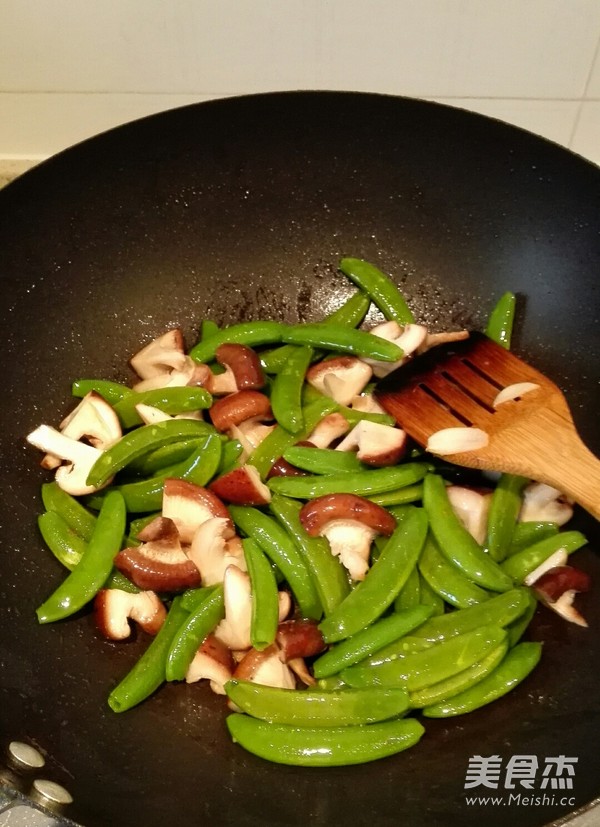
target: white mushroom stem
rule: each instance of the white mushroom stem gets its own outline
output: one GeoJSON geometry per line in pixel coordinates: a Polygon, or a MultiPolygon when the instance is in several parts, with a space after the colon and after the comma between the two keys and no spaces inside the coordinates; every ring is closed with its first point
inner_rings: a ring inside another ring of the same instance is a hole
{"type": "Polygon", "coordinates": [[[532,586],[539,578],[547,572],[557,567],[566,565],[568,559],[568,555],[566,549],[560,548],[544,561],[535,569],[526,576],[523,583],[528,586],[532,586]]]}
{"type": "Polygon", "coordinates": [[[236,392],[239,390],[233,370],[227,365],[225,369],[222,373],[216,374],[212,374],[209,382],[208,389],[212,395],[223,395],[236,392]]]}
{"type": "Polygon", "coordinates": [[[469,338],[469,331],[462,329],[464,330],[433,333],[427,332],[425,339],[416,352],[417,354],[421,354],[436,346],[453,342],[465,340],[469,338]]]}
{"type": "Polygon", "coordinates": [[[147,379],[167,373],[182,366],[186,358],[183,346],[183,336],[180,329],[172,329],[151,341],[130,359],[130,365],[141,379],[147,379]]]}
{"type": "Polygon", "coordinates": [[[380,378],[386,376],[399,367],[418,350],[427,337],[427,329],[424,325],[408,324],[402,328],[397,322],[390,321],[376,326],[369,331],[371,334],[396,344],[403,350],[404,356],[401,360],[394,362],[386,362],[367,359],[363,360],[372,367],[374,375],[380,378]]]}
{"type": "Polygon", "coordinates": [[[96,596],[94,606],[96,623],[101,633],[110,640],[122,640],[128,638],[131,633],[129,619],[133,620],[148,634],[156,635],[164,622],[166,615],[166,609],[154,591],[144,591],[134,594],[118,589],[102,589],[96,596]]]}
{"type": "Polygon", "coordinates": [[[321,529],[321,534],[327,538],[333,555],[338,557],[354,581],[360,581],[364,579],[369,568],[369,556],[372,542],[378,531],[355,520],[336,519],[329,522],[321,529]]]}
{"type": "Polygon", "coordinates": [[[252,600],[250,578],[248,574],[242,571],[235,565],[229,565],[225,571],[223,580],[224,594],[225,618],[216,626],[215,637],[232,650],[245,650],[251,647],[250,633],[252,610],[252,600]]]}
{"type": "Polygon", "coordinates": [[[448,486],[446,491],[453,510],[472,537],[481,545],[486,541],[488,517],[491,499],[491,494],[483,494],[468,488],[460,486],[448,486]]]}
{"type": "Polygon", "coordinates": [[[307,439],[313,446],[320,448],[327,448],[337,439],[347,433],[351,427],[346,419],[339,413],[333,413],[324,417],[315,427],[307,439]]]}
{"type": "Polygon", "coordinates": [[[231,679],[234,663],[230,651],[213,635],[209,635],[199,648],[186,673],[185,679],[188,684],[204,679],[208,679],[212,690],[217,694],[226,695],[224,684],[231,679]]]}
{"type": "Polygon", "coordinates": [[[243,451],[240,458],[240,462],[243,463],[265,438],[275,429],[276,425],[267,425],[262,422],[262,418],[258,417],[253,417],[237,425],[232,425],[228,432],[230,437],[239,441],[242,445],[243,451]]]}
{"type": "Polygon", "coordinates": [[[489,443],[489,435],[481,429],[474,427],[469,427],[465,426],[442,429],[432,434],[428,439],[426,449],[431,453],[442,456],[466,452],[480,449],[486,447],[489,443]]]}
{"type": "Polygon", "coordinates": [[[307,371],[306,378],[309,384],[325,395],[332,398],[341,405],[348,405],[356,395],[360,393],[368,383],[372,375],[372,369],[365,361],[351,356],[342,356],[322,361],[314,365],[307,371]]]}
{"type": "Polygon", "coordinates": [[[570,520],[573,514],[573,507],[559,490],[543,483],[534,482],[526,486],[523,492],[523,501],[519,516],[519,522],[533,521],[538,522],[554,522],[560,527],[570,520]]]}
{"type": "MultiPolygon", "coordinates": [[[[26,437],[27,442],[37,448],[61,459],[66,461],[68,465],[62,465],[57,469],[55,477],[57,483],[64,491],[75,496],[92,493],[99,488],[88,485],[86,481],[90,470],[96,461],[101,456],[102,451],[84,443],[70,438],[51,427],[46,425],[41,425],[26,437]]],[[[107,480],[106,485],[112,480],[107,480]]]]}
{"type": "Polygon", "coordinates": [[[350,406],[353,410],[361,412],[370,413],[386,414],[386,412],[382,406],[377,402],[372,394],[367,393],[355,396],[351,401],[350,406]]]}
{"type": "Polygon", "coordinates": [[[162,512],[163,516],[172,519],[177,527],[182,543],[187,544],[191,543],[197,530],[200,525],[213,517],[222,517],[231,520],[225,506],[213,492],[185,480],[169,478],[164,482],[162,512]]]}
{"type": "Polygon", "coordinates": [[[200,525],[195,532],[188,555],[200,571],[203,585],[208,586],[223,582],[226,569],[231,565],[236,565],[242,572],[247,570],[245,559],[242,552],[241,556],[236,545],[229,545],[228,541],[235,535],[229,520],[221,517],[213,517],[200,525]]]}
{"type": "Polygon", "coordinates": [[[357,448],[357,456],[359,460],[368,464],[378,466],[392,465],[397,463],[405,451],[407,440],[405,432],[399,428],[362,419],[338,445],[336,451],[349,451],[357,448]]]}
{"type": "Polygon", "coordinates": [[[144,424],[149,425],[157,424],[172,419],[171,415],[164,412],[158,408],[142,403],[135,405],[136,411],[142,420],[144,424]]]}
{"type": "Polygon", "coordinates": [[[280,658],[279,647],[272,645],[260,652],[251,648],[235,669],[234,677],[263,685],[286,689],[295,689],[296,683],[293,673],[290,669],[280,658]]]}

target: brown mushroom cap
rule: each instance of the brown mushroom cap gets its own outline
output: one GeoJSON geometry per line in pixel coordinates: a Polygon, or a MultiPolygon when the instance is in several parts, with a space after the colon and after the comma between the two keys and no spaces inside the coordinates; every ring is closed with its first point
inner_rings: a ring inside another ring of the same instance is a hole
{"type": "Polygon", "coordinates": [[[246,564],[241,543],[233,543],[234,531],[230,520],[220,517],[213,517],[201,524],[197,529],[188,552],[188,556],[199,569],[203,585],[208,586],[223,582],[225,571],[229,565],[234,565],[246,572],[246,564]]]}
{"type": "Polygon", "coordinates": [[[233,674],[234,678],[241,679],[268,686],[287,689],[294,689],[296,685],[293,673],[285,663],[281,660],[279,647],[275,644],[272,645],[261,651],[251,648],[237,666],[233,674]]]}
{"type": "Polygon", "coordinates": [[[214,492],[206,488],[194,484],[188,481],[175,478],[168,478],[164,481],[162,515],[172,519],[177,527],[182,543],[191,543],[198,527],[204,522],[213,517],[221,517],[227,520],[233,533],[233,524],[230,516],[224,504],[214,492]]]}
{"type": "Polygon", "coordinates": [[[265,386],[265,377],[257,353],[249,347],[241,344],[233,343],[221,344],[217,349],[215,356],[218,363],[230,369],[234,377],[236,387],[236,391],[248,389],[257,390],[265,386]]]}
{"type": "Polygon", "coordinates": [[[238,468],[233,469],[212,482],[209,487],[212,492],[226,502],[239,505],[265,505],[271,501],[271,490],[261,481],[259,472],[254,466],[246,464],[238,468]]]}
{"type": "Polygon", "coordinates": [[[166,609],[154,591],[144,591],[134,594],[118,589],[102,589],[97,593],[94,603],[95,620],[99,630],[107,638],[113,640],[122,640],[128,638],[132,632],[128,619],[134,620],[147,634],[156,635],[160,629],[166,617],[166,609]]]}
{"type": "Polygon", "coordinates": [[[234,662],[230,650],[211,633],[202,643],[187,670],[185,679],[188,684],[204,679],[210,680],[211,689],[218,694],[226,694],[224,685],[232,676],[234,662]]]}
{"type": "Polygon", "coordinates": [[[390,513],[380,506],[362,497],[348,493],[326,495],[313,499],[304,505],[300,512],[300,519],[305,530],[312,536],[320,536],[325,526],[333,520],[357,521],[373,529],[378,533],[387,536],[391,535],[396,527],[396,521],[390,513]]]}
{"type": "Polygon", "coordinates": [[[272,418],[270,402],[267,396],[255,390],[240,390],[214,402],[210,409],[210,414],[213,424],[217,430],[224,432],[234,425],[238,425],[242,422],[253,417],[272,418]]]}
{"type": "Polygon", "coordinates": [[[276,637],[276,641],[280,647],[282,659],[286,662],[299,658],[311,657],[320,653],[326,649],[326,644],[316,622],[307,620],[301,620],[291,619],[279,624],[276,637]]]}

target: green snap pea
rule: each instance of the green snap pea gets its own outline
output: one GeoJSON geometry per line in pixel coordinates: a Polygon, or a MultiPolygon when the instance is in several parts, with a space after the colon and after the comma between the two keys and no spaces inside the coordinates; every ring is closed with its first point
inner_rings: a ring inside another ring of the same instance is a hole
{"type": "Polygon", "coordinates": [[[337,674],[336,676],[320,679],[316,682],[319,689],[330,692],[343,689],[349,689],[337,674]]]}
{"type": "Polygon", "coordinates": [[[522,616],[530,604],[530,591],[525,588],[517,588],[492,597],[483,603],[432,618],[426,622],[414,632],[414,636],[419,637],[434,643],[474,630],[484,625],[491,625],[506,627],[516,619],[522,616]]]}
{"type": "MultiPolygon", "coordinates": [[[[404,636],[382,648],[373,654],[359,662],[359,666],[374,666],[395,660],[399,658],[404,658],[417,652],[421,652],[434,646],[434,644],[422,638],[417,637],[413,634],[404,636]]],[[[433,608],[429,606],[425,608],[433,608]]]]}
{"type": "Polygon", "coordinates": [[[341,671],[341,678],[352,687],[359,688],[373,686],[406,686],[409,693],[413,693],[452,677],[485,657],[506,640],[507,635],[504,629],[494,626],[485,626],[473,631],[457,636],[419,652],[371,666],[357,665],[341,671]]]}
{"type": "Polygon", "coordinates": [[[528,627],[537,609],[537,601],[532,592],[528,589],[527,593],[529,597],[529,604],[523,613],[506,626],[508,634],[508,640],[510,648],[514,647],[518,643],[528,627]]]}
{"type": "Polygon", "coordinates": [[[308,535],[301,523],[299,515],[303,505],[297,501],[276,494],[271,498],[270,509],[291,538],[303,558],[314,583],[320,602],[326,615],[330,614],[342,601],[350,591],[348,576],[338,557],[332,555],[327,539],[308,535]]]}
{"type": "Polygon", "coordinates": [[[384,507],[399,505],[421,501],[423,496],[423,488],[422,484],[417,484],[374,495],[368,498],[373,502],[384,507]]]}
{"type": "Polygon", "coordinates": [[[143,456],[128,465],[128,471],[133,472],[143,477],[146,477],[158,474],[164,469],[184,461],[189,457],[192,453],[205,439],[206,434],[204,437],[187,439],[165,445],[143,456]]]}
{"type": "Polygon", "coordinates": [[[41,486],[42,500],[46,510],[58,513],[73,531],[85,540],[90,540],[96,523],[96,517],[89,512],[81,503],[69,494],[61,489],[55,481],[51,483],[45,483],[41,486]]]}
{"type": "Polygon", "coordinates": [[[130,428],[140,424],[142,420],[136,409],[136,405],[143,404],[153,407],[172,415],[191,412],[209,408],[212,403],[212,396],[206,389],[198,387],[172,387],[143,391],[128,395],[113,406],[124,428],[130,428]]]}
{"type": "Polygon", "coordinates": [[[352,473],[333,474],[320,476],[277,477],[270,480],[268,484],[273,492],[300,499],[310,499],[333,493],[344,493],[350,491],[360,496],[369,497],[379,493],[396,489],[404,485],[410,485],[422,479],[426,475],[428,467],[425,463],[407,463],[403,465],[380,468],[352,473]]]}
{"type": "Polygon", "coordinates": [[[494,670],[500,663],[507,653],[509,646],[508,641],[504,641],[483,658],[464,670],[451,677],[416,692],[410,693],[410,703],[412,707],[417,709],[443,702],[476,685],[494,670]]]}
{"type": "Polygon", "coordinates": [[[431,607],[416,606],[401,612],[397,612],[376,622],[334,646],[314,661],[313,666],[314,677],[319,679],[335,675],[343,669],[361,661],[399,638],[407,634],[420,625],[431,616],[431,607]]]}
{"type": "Polygon", "coordinates": [[[448,561],[462,571],[464,575],[481,587],[499,592],[506,591],[512,587],[511,579],[492,558],[487,555],[462,524],[452,509],[442,477],[434,474],[428,474],[424,482],[423,503],[428,515],[431,529],[441,551],[448,561]]]}
{"type": "Polygon", "coordinates": [[[123,384],[101,379],[81,379],[73,382],[72,387],[72,395],[77,398],[82,398],[92,391],[96,392],[106,401],[110,404],[114,405],[126,397],[134,394],[133,390],[123,384]]]}
{"type": "Polygon", "coordinates": [[[375,723],[399,716],[406,712],[409,704],[407,692],[403,688],[331,691],[280,689],[243,680],[230,680],[225,686],[228,697],[240,710],[255,718],[274,723],[303,727],[314,727],[351,726],[375,723]]]}
{"type": "Polygon", "coordinates": [[[91,600],[106,581],[111,571],[113,560],[121,547],[126,525],[126,512],[124,500],[118,492],[110,492],[104,501],[96,522],[93,532],[79,563],[56,590],[37,610],[37,616],[40,623],[54,622],[74,614],[91,600]]]}
{"type": "Polygon", "coordinates": [[[438,718],[455,716],[470,712],[496,700],[511,691],[528,676],[540,660],[542,651],[542,644],[535,642],[526,642],[519,644],[509,651],[503,660],[490,674],[477,684],[444,702],[426,707],[421,713],[427,717],[438,718]]]}
{"type": "Polygon", "coordinates": [[[304,430],[295,435],[286,430],[279,425],[264,439],[250,455],[247,462],[258,469],[262,479],[265,479],[273,465],[283,454],[285,450],[296,442],[306,438],[323,418],[337,409],[337,404],[332,400],[321,395],[319,399],[303,407],[304,430]]]}
{"type": "Polygon", "coordinates": [[[427,532],[427,518],[423,509],[414,509],[399,523],[380,556],[367,573],[364,580],[359,583],[333,612],[322,621],[319,627],[326,642],[331,643],[342,640],[355,634],[377,620],[393,602],[396,596],[405,583],[420,554],[427,532]]]}
{"type": "Polygon", "coordinates": [[[506,349],[510,349],[513,325],[515,316],[516,298],[515,294],[511,292],[506,292],[501,297],[492,311],[485,332],[489,338],[506,349]]]}
{"type": "Polygon", "coordinates": [[[392,342],[386,340],[364,331],[325,323],[311,323],[313,324],[295,325],[283,328],[282,340],[287,343],[298,345],[307,345],[377,360],[393,362],[402,359],[404,354],[401,348],[392,342]]]}
{"type": "MultiPolygon", "coordinates": [[[[339,308],[324,319],[327,323],[352,327],[357,327],[361,324],[369,309],[370,299],[363,293],[359,291],[354,294],[339,308]]],[[[260,354],[261,364],[266,373],[277,373],[283,368],[295,346],[291,345],[283,345],[277,348],[260,354]]],[[[322,357],[321,351],[314,351],[313,359],[322,357]]]]}
{"type": "Polygon", "coordinates": [[[312,473],[321,475],[326,474],[345,473],[365,470],[365,466],[358,459],[355,453],[348,451],[337,451],[333,449],[329,449],[304,446],[292,446],[283,453],[284,459],[298,468],[312,473]]]}
{"type": "Polygon", "coordinates": [[[216,475],[221,476],[238,466],[240,457],[243,452],[243,447],[240,441],[236,439],[230,439],[223,443],[221,459],[216,475]]]}
{"type": "Polygon", "coordinates": [[[355,258],[347,257],[342,259],[339,266],[341,271],[368,295],[388,320],[394,320],[402,324],[413,323],[415,319],[404,298],[396,286],[389,277],[369,262],[355,258]]]}
{"type": "Polygon", "coordinates": [[[306,373],[312,357],[312,347],[296,347],[288,356],[286,363],[277,374],[272,384],[270,400],[273,414],[277,422],[290,433],[297,434],[304,428],[304,420],[302,408],[302,389],[306,373]]]}
{"type": "Polygon", "coordinates": [[[215,590],[214,586],[201,586],[187,589],[180,595],[182,607],[189,612],[195,612],[204,601],[210,596],[214,594],[215,590]]]}
{"type": "Polygon", "coordinates": [[[463,575],[459,569],[448,562],[440,552],[434,539],[429,535],[418,562],[419,572],[433,590],[447,602],[458,608],[463,608],[480,603],[489,599],[490,594],[463,575]]]}
{"type": "Polygon", "coordinates": [[[362,420],[373,422],[378,424],[382,424],[390,426],[394,426],[396,423],[393,417],[387,414],[374,412],[367,412],[355,410],[349,407],[340,405],[338,409],[342,415],[353,428],[356,425],[362,420]]]}
{"type": "Polygon", "coordinates": [[[273,568],[261,549],[254,540],[247,538],[242,541],[248,573],[250,577],[252,598],[252,606],[250,636],[252,647],[258,651],[262,651],[275,641],[278,624],[278,588],[273,568]]]}
{"type": "Polygon", "coordinates": [[[507,555],[511,543],[522,501],[521,493],[527,481],[524,477],[505,473],[500,477],[491,499],[485,547],[492,558],[498,562],[502,562],[507,555]]]}
{"type": "Polygon", "coordinates": [[[540,541],[508,558],[502,565],[503,571],[517,583],[522,583],[529,574],[554,553],[560,549],[564,549],[569,555],[588,543],[586,538],[580,531],[565,531],[540,541]]]}
{"type": "Polygon", "coordinates": [[[297,766],[320,767],[341,766],[364,763],[397,753],[417,744],[424,732],[423,726],[413,718],[397,720],[362,726],[336,727],[301,727],[267,722],[241,714],[232,714],[226,719],[231,738],[249,752],[272,762],[297,766]]]}
{"type": "Polygon", "coordinates": [[[152,450],[188,437],[200,437],[211,431],[211,426],[202,421],[174,419],[160,423],[142,426],[124,435],[119,441],[102,453],[90,470],[86,484],[98,487],[102,485],[116,473],[129,465],[129,463],[152,450]]]}
{"type": "Polygon", "coordinates": [[[517,524],[514,530],[511,543],[506,556],[511,556],[540,541],[559,534],[559,528],[557,524],[552,522],[540,522],[529,521],[517,524]]]}
{"type": "Polygon", "coordinates": [[[420,583],[420,603],[432,607],[434,616],[443,615],[445,611],[445,603],[442,597],[435,592],[432,589],[424,578],[419,573],[420,583]]]}
{"type": "MultiPolygon", "coordinates": [[[[399,612],[419,606],[421,602],[421,596],[420,575],[417,565],[411,571],[405,584],[395,599],[394,604],[394,611],[399,612]]],[[[430,607],[430,614],[433,614],[433,607],[430,607]]]]}
{"type": "Polygon", "coordinates": [[[174,598],[164,623],[148,648],[129,672],[111,692],[108,699],[109,706],[115,712],[123,712],[140,703],[153,693],[165,680],[166,661],[173,639],[188,615],[187,610],[182,607],[180,596],[174,598]]]}
{"type": "Polygon", "coordinates": [[[282,573],[297,601],[302,615],[316,620],[321,617],[322,609],[316,590],[303,558],[292,540],[276,520],[255,508],[240,506],[230,506],[229,510],[233,520],[245,535],[253,539],[282,573]]]}
{"type": "Polygon", "coordinates": [[[200,326],[200,340],[203,341],[218,333],[219,327],[214,321],[210,320],[203,320],[200,326]]]}
{"type": "Polygon", "coordinates": [[[189,354],[192,359],[199,363],[205,363],[214,359],[218,347],[223,344],[236,343],[246,345],[250,347],[274,343],[282,341],[282,334],[286,325],[273,321],[244,322],[224,328],[219,330],[208,338],[202,340],[193,347],[189,354]]]}
{"type": "Polygon", "coordinates": [[[165,677],[167,681],[184,680],[188,669],[199,647],[224,616],[224,608],[223,589],[222,585],[213,586],[211,591],[182,622],[172,638],[165,663],[165,677]]]}

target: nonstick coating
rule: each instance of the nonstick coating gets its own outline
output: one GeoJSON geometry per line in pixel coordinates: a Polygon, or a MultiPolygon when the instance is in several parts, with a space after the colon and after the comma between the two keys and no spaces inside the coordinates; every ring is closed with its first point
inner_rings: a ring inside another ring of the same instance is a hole
{"type": "MultiPolygon", "coordinates": [[[[141,344],[171,326],[181,325],[191,345],[200,321],[210,317],[220,324],[246,319],[317,320],[352,291],[335,267],[342,254],[367,258],[394,275],[419,318],[438,326],[482,326],[493,303],[508,288],[520,293],[522,310],[514,347],[564,387],[581,431],[592,450],[600,450],[597,407],[599,378],[600,172],[596,167],[546,141],[487,118],[425,102],[365,94],[297,92],[223,100],[167,112],[108,132],[52,158],[0,193],[0,252],[2,353],[0,679],[2,737],[31,739],[49,754],[48,774],[68,787],[76,799],[68,814],[88,827],[130,825],[378,825],[539,827],[565,814],[571,806],[467,806],[463,789],[469,756],[557,755],[578,757],[573,794],[577,808],[600,794],[598,667],[600,660],[600,565],[592,550],[576,556],[594,578],[594,592],[580,601],[591,627],[585,631],[540,610],[532,635],[546,641],[541,667],[506,699],[465,718],[426,722],[427,733],[417,749],[370,765],[315,771],[270,765],[232,745],[226,732],[224,703],[203,685],[169,685],[136,710],[117,716],[106,707],[106,695],[139,655],[145,641],[114,645],[99,639],[88,612],[60,625],[38,627],[33,611],[64,575],[38,537],[35,518],[41,512],[39,455],[24,445],[24,436],[41,422],[57,424],[70,405],[70,381],[82,376],[128,379],[127,359],[141,344]]],[[[598,546],[598,526],[579,514],[593,548],[598,546]]]]}

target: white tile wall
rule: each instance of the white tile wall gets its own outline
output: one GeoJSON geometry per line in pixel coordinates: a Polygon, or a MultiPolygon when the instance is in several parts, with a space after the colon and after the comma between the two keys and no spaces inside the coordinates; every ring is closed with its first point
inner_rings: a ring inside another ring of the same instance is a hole
{"type": "Polygon", "coordinates": [[[600,0],[321,0],[129,0],[0,0],[0,157],[47,156],[75,142],[117,124],[173,106],[224,95],[297,88],[355,89],[430,98],[477,111],[514,123],[574,149],[600,164],[600,126],[598,116],[600,97],[600,0]]]}

